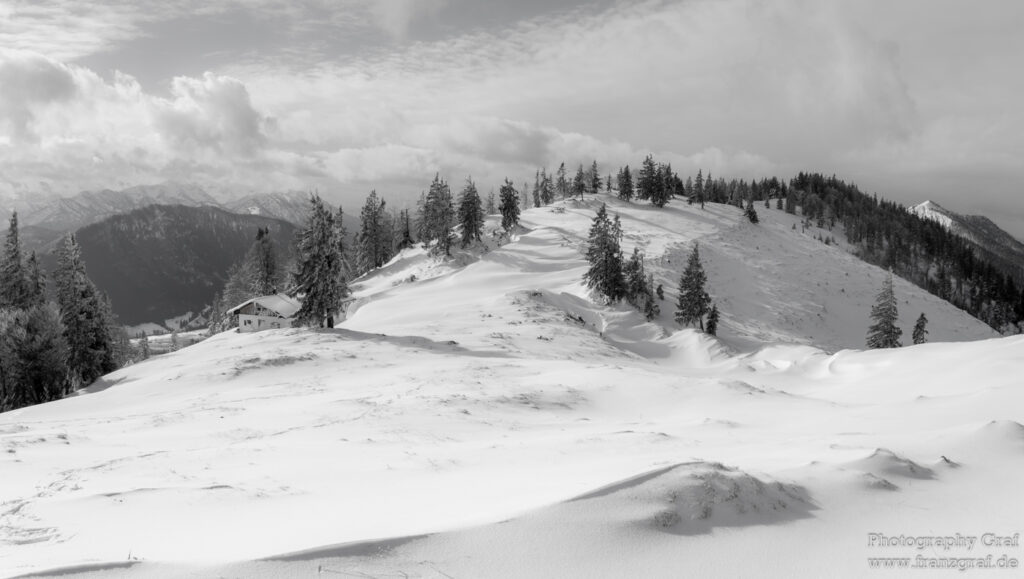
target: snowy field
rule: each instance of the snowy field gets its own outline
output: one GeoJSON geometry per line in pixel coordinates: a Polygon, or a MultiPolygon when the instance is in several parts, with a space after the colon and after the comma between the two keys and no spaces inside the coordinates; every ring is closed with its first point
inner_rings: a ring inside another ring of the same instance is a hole
{"type": "Polygon", "coordinates": [[[705,210],[676,202],[663,210],[605,199],[623,223],[625,252],[640,246],[666,295],[660,318],[649,324],[627,305],[603,306],[582,287],[583,247],[596,203],[565,202],[523,213],[522,229],[506,244],[458,252],[453,262],[440,264],[415,248],[358,283],[348,319],[335,330],[229,333],[113,373],[76,397],[0,415],[0,575],[99,577],[776,577],[1023,576],[1021,569],[919,570],[873,569],[872,558],[909,558],[909,565],[1024,560],[1016,533],[1024,532],[1024,386],[1024,337],[1001,338],[972,317],[899,279],[895,285],[906,343],[916,316],[926,312],[932,343],[888,351],[860,351],[884,272],[814,238],[841,233],[800,229],[799,218],[759,206],[760,225],[749,224],[735,207],[709,204],[705,210]],[[699,242],[712,294],[723,314],[718,340],[672,322],[678,278],[694,241],[699,242]],[[913,544],[881,546],[902,536],[919,539],[913,544]],[[950,543],[932,544],[926,537],[954,537],[950,543]]]}

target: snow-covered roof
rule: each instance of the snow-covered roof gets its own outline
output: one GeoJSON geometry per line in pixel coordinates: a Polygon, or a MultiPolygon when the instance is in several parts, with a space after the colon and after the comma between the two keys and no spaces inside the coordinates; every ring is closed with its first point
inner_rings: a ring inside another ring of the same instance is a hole
{"type": "Polygon", "coordinates": [[[228,310],[228,314],[236,313],[240,309],[252,303],[255,303],[288,319],[296,314],[302,305],[296,300],[284,294],[278,293],[278,294],[253,298],[242,303],[228,310]]]}

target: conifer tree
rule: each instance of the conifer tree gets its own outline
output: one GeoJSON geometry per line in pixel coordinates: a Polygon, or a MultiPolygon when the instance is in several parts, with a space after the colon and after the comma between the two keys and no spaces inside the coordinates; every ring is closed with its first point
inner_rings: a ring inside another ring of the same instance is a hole
{"type": "MultiPolygon", "coordinates": [[[[415,240],[413,239],[411,218],[408,209],[402,209],[399,214],[399,221],[400,235],[397,248],[400,251],[411,247],[415,244],[415,240]]],[[[493,205],[493,190],[490,196],[489,203],[493,205]]]]}
{"type": "Polygon", "coordinates": [[[6,356],[7,360],[0,363],[4,377],[0,379],[4,384],[4,396],[0,398],[0,407],[17,408],[58,399],[68,392],[68,347],[64,335],[60,312],[56,304],[51,302],[37,305],[28,309],[9,312],[7,323],[0,323],[4,335],[1,339],[4,343],[0,348],[0,357],[6,356]]]}
{"type": "Polygon", "coordinates": [[[562,162],[556,174],[556,183],[555,188],[560,198],[565,199],[570,196],[570,187],[567,178],[567,174],[564,162],[562,162]]]}
{"type": "Polygon", "coordinates": [[[604,187],[605,187],[605,191],[610,195],[613,190],[613,188],[612,177],[610,173],[606,176],[605,184],[604,187]]]}
{"type": "Polygon", "coordinates": [[[744,213],[750,222],[755,224],[759,222],[759,218],[751,199],[748,199],[744,213]]]}
{"type": "Polygon", "coordinates": [[[704,208],[705,198],[705,193],[704,180],[701,169],[699,171],[693,186],[693,193],[691,196],[691,203],[696,202],[700,203],[701,207],[704,208]]]}
{"type": "Polygon", "coordinates": [[[717,329],[720,315],[716,304],[712,303],[711,309],[708,314],[706,328],[706,333],[713,336],[717,335],[717,329]]]}
{"type": "Polygon", "coordinates": [[[577,172],[574,178],[572,186],[573,188],[573,194],[579,196],[581,201],[583,200],[583,196],[588,186],[588,182],[585,175],[582,164],[580,164],[577,172]]]}
{"type": "Polygon", "coordinates": [[[151,347],[149,339],[147,334],[143,333],[142,337],[139,340],[139,360],[145,360],[151,357],[151,347]]]}
{"type": "Polygon", "coordinates": [[[311,209],[306,226],[298,235],[296,251],[297,255],[297,270],[293,274],[295,292],[302,297],[302,306],[295,316],[298,324],[316,327],[333,326],[333,316],[339,310],[341,299],[348,289],[339,285],[341,265],[341,257],[338,252],[332,213],[325,207],[318,195],[312,194],[310,199],[311,209]]]}
{"type": "Polygon", "coordinates": [[[596,158],[592,163],[589,173],[589,180],[588,189],[591,194],[597,194],[601,192],[602,188],[602,182],[596,158]]]}
{"type": "Polygon", "coordinates": [[[636,195],[638,199],[651,201],[653,204],[663,206],[667,199],[663,194],[663,180],[651,155],[647,155],[644,160],[637,180],[636,195]]]}
{"type": "Polygon", "coordinates": [[[280,274],[277,262],[277,251],[270,237],[269,228],[258,228],[256,240],[246,256],[246,263],[251,277],[249,282],[253,293],[258,296],[275,294],[278,290],[280,274]]]}
{"type": "Polygon", "coordinates": [[[498,213],[497,204],[494,190],[492,188],[489,193],[487,199],[485,209],[487,215],[494,215],[498,213]]]}
{"type": "Polygon", "coordinates": [[[343,287],[347,288],[348,281],[355,277],[355,269],[353,261],[352,250],[349,244],[349,237],[347,228],[344,222],[344,212],[343,207],[339,204],[337,211],[334,217],[334,236],[338,254],[340,256],[341,262],[339,277],[339,284],[343,287]]]}
{"type": "Polygon", "coordinates": [[[660,308],[654,300],[653,277],[646,274],[644,266],[644,255],[635,247],[631,258],[624,264],[624,274],[626,286],[625,295],[627,301],[643,313],[649,322],[660,314],[660,308]]]}
{"type": "MultiPolygon", "coordinates": [[[[392,236],[390,215],[386,211],[386,202],[377,195],[376,191],[372,190],[365,202],[360,214],[360,230],[356,238],[356,250],[357,272],[361,274],[380,267],[389,261],[392,256],[392,236]]],[[[430,197],[427,195],[428,225],[430,217],[429,210],[430,197]]],[[[332,217],[332,229],[334,228],[332,217]]]]}
{"type": "Polygon", "coordinates": [[[113,339],[110,329],[113,325],[106,302],[87,276],[84,262],[81,258],[81,250],[74,235],[68,235],[57,251],[57,267],[55,275],[56,294],[69,352],[69,365],[72,378],[71,389],[76,389],[81,385],[88,385],[101,376],[116,369],[113,339]]]}
{"type": "Polygon", "coordinates": [[[506,178],[504,183],[500,189],[500,203],[499,210],[502,216],[502,227],[506,232],[510,232],[518,225],[520,212],[518,199],[518,195],[511,181],[506,178]]]}
{"type": "Polygon", "coordinates": [[[597,290],[610,302],[617,302],[626,296],[626,282],[623,269],[623,259],[620,244],[622,232],[618,219],[609,220],[606,207],[603,203],[593,221],[589,232],[586,256],[590,266],[583,279],[588,288],[597,290]]]}
{"type": "Polygon", "coordinates": [[[29,277],[25,265],[22,245],[20,241],[17,211],[13,212],[10,221],[3,252],[0,256],[0,308],[5,307],[19,309],[27,309],[32,303],[29,277]]]}
{"type": "Polygon", "coordinates": [[[546,172],[546,170],[542,168],[540,174],[540,179],[541,197],[542,201],[546,206],[555,201],[555,190],[550,176],[546,172]]]}
{"type": "Polygon", "coordinates": [[[675,316],[675,321],[682,325],[698,325],[704,331],[703,317],[707,312],[711,300],[705,288],[707,279],[699,255],[699,248],[696,243],[689,256],[687,266],[680,278],[679,291],[675,316]]]}
{"type": "Polygon", "coordinates": [[[618,183],[618,194],[619,198],[625,201],[631,201],[634,195],[634,190],[632,178],[629,166],[625,165],[620,171],[617,179],[618,183]]]}
{"type": "Polygon", "coordinates": [[[927,343],[927,336],[928,332],[926,328],[928,321],[924,313],[922,312],[917,320],[913,329],[912,336],[913,344],[917,345],[927,343]]]}
{"type": "Polygon", "coordinates": [[[876,303],[872,308],[870,316],[874,323],[869,327],[867,338],[867,347],[872,349],[879,348],[896,348],[902,346],[900,339],[903,331],[897,326],[898,316],[897,301],[894,295],[892,274],[890,271],[886,277],[882,289],[876,297],[876,303]]]}
{"type": "Polygon", "coordinates": [[[481,239],[484,217],[480,199],[475,184],[467,177],[467,182],[460,196],[458,211],[458,221],[461,226],[461,245],[463,249],[476,240],[478,243],[481,239]]]}

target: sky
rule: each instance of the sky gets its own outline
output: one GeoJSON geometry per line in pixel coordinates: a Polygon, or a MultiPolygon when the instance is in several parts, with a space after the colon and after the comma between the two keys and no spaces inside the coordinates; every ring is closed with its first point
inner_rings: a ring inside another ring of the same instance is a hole
{"type": "Polygon", "coordinates": [[[648,1],[506,0],[0,0],[0,196],[58,193],[175,181],[200,184],[216,194],[312,189],[355,210],[371,189],[400,204],[425,189],[436,172],[458,188],[470,176],[485,193],[505,179],[531,182],[536,169],[597,162],[605,174],[641,162],[649,152],[684,176],[702,171],[727,178],[788,177],[801,170],[834,174],[872,193],[910,205],[931,199],[957,212],[986,215],[1018,237],[1024,237],[1024,209],[1019,190],[1024,178],[1024,4],[1016,0],[775,0],[652,0],[648,1]]]}

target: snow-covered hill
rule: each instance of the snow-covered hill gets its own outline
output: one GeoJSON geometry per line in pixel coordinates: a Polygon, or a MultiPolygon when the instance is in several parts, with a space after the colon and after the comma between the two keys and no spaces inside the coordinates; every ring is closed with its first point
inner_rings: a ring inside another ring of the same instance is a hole
{"type": "Polygon", "coordinates": [[[988,218],[980,215],[962,215],[951,211],[930,200],[909,208],[911,212],[923,218],[937,222],[950,232],[967,240],[982,257],[1019,281],[1024,281],[1024,244],[1000,228],[988,218]]]}
{"type": "Polygon", "coordinates": [[[604,199],[622,220],[627,252],[639,245],[666,294],[661,317],[650,324],[627,306],[599,306],[581,283],[584,241],[597,201],[563,203],[524,212],[523,227],[508,244],[463,251],[444,264],[413,248],[357,283],[348,320],[332,331],[284,330],[250,334],[224,333],[194,346],[113,373],[77,397],[0,415],[0,568],[10,575],[48,570],[89,576],[374,577],[861,577],[871,575],[871,558],[1024,557],[1019,546],[879,547],[870,536],[1014,536],[1024,516],[1017,488],[1024,475],[1024,394],[1017,377],[1024,368],[1024,337],[996,339],[988,327],[899,279],[896,284],[904,330],[924,310],[934,343],[889,351],[837,351],[863,343],[868,311],[886,273],[816,239],[830,233],[800,229],[799,218],[760,207],[761,224],[751,225],[732,206],[708,205],[706,210],[675,202],[663,210],[604,199]],[[671,322],[676,282],[692,243],[700,242],[711,291],[724,314],[720,341],[671,322]]]}

